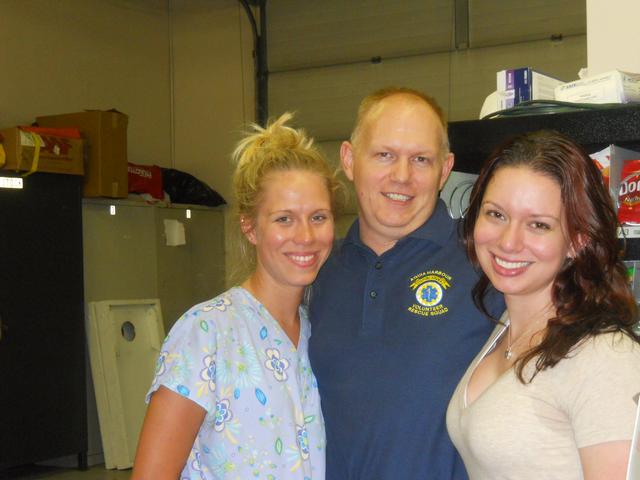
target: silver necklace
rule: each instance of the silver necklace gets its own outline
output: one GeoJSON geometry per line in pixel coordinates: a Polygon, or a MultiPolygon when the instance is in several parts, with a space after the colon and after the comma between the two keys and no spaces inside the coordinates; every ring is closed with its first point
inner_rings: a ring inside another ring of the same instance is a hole
{"type": "Polygon", "coordinates": [[[504,353],[504,358],[508,360],[512,359],[513,353],[513,349],[518,342],[528,333],[533,330],[533,327],[540,323],[540,319],[533,323],[531,327],[527,329],[512,343],[511,338],[511,322],[507,328],[508,332],[507,343],[507,347],[504,353]]]}

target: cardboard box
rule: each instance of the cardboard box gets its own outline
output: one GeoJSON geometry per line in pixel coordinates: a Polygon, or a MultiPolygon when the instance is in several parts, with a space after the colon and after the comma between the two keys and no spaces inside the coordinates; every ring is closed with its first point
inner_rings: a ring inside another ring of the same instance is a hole
{"type": "Polygon", "coordinates": [[[640,74],[631,73],[614,70],[561,85],[555,88],[555,100],[562,101],[577,103],[617,103],[640,102],[640,74]]]}
{"type": "Polygon", "coordinates": [[[91,110],[83,112],[37,117],[36,121],[40,126],[61,127],[75,127],[79,129],[87,143],[86,147],[88,152],[83,193],[85,197],[99,197],[126,198],[128,194],[127,147],[127,134],[128,116],[120,112],[91,110]]]}
{"type": "Polygon", "coordinates": [[[27,127],[14,127],[0,130],[0,136],[5,154],[4,164],[0,167],[9,170],[33,172],[37,171],[55,173],[78,175],[83,175],[84,171],[83,164],[83,141],[76,132],[77,138],[73,138],[56,134],[55,129],[34,129],[27,127]]]}
{"type": "Polygon", "coordinates": [[[553,100],[555,87],[564,83],[562,81],[536,71],[528,67],[520,67],[522,68],[508,69],[499,71],[496,75],[496,81],[499,105],[499,110],[510,108],[522,102],[533,100],[553,100]]]}

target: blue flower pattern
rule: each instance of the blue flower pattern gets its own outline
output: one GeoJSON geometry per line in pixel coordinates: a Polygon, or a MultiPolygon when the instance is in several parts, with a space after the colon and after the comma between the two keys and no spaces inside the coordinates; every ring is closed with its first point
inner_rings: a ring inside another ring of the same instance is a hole
{"type": "Polygon", "coordinates": [[[305,310],[301,308],[301,335],[297,349],[263,306],[244,289],[236,287],[213,299],[195,306],[181,317],[165,340],[156,367],[156,373],[148,397],[162,384],[199,404],[207,413],[180,478],[185,480],[242,479],[303,480],[324,479],[324,427],[316,381],[309,364],[307,348],[310,327],[305,310]]]}
{"type": "Polygon", "coordinates": [[[308,434],[306,428],[303,426],[296,425],[297,442],[303,459],[307,459],[310,455],[308,434]]]}
{"type": "Polygon", "coordinates": [[[215,418],[215,431],[220,432],[225,429],[225,423],[231,420],[233,416],[230,406],[229,400],[224,399],[216,403],[215,418]]]}
{"type": "Polygon", "coordinates": [[[265,366],[270,370],[274,372],[274,375],[277,380],[281,382],[287,380],[287,375],[286,371],[289,366],[289,360],[282,358],[278,349],[268,348],[265,352],[267,359],[265,362],[265,366]]]}
{"type": "Polygon", "coordinates": [[[215,359],[212,355],[208,355],[203,358],[203,362],[205,367],[200,374],[201,379],[207,382],[208,387],[211,392],[215,391],[216,367],[215,359]]]}

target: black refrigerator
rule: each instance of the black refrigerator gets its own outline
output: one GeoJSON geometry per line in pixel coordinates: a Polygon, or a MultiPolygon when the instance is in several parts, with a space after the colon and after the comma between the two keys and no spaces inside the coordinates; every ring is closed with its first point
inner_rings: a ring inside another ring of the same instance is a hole
{"type": "Polygon", "coordinates": [[[0,471],[12,467],[77,454],[80,468],[85,466],[87,446],[86,409],[85,345],[84,318],[81,195],[82,176],[38,173],[23,178],[23,188],[7,188],[15,185],[20,177],[0,169],[0,295],[0,471]]]}

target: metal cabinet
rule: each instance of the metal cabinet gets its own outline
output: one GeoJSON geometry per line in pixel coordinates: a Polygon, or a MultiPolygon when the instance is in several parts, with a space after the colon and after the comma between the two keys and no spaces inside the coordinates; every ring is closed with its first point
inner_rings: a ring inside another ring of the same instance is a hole
{"type": "MultiPolygon", "coordinates": [[[[128,300],[156,298],[160,300],[165,332],[169,330],[178,317],[194,304],[212,298],[225,289],[224,208],[176,205],[150,205],[143,202],[128,200],[83,199],[83,208],[85,301],[128,300]],[[185,244],[177,246],[168,246],[165,220],[179,222],[184,230],[185,244]]],[[[100,463],[103,450],[98,423],[98,417],[92,382],[89,377],[88,404],[89,464],[100,463]]]]}
{"type": "Polygon", "coordinates": [[[152,205],[129,200],[110,201],[101,199],[84,199],[83,205],[85,276],[85,300],[92,301],[123,299],[160,298],[166,332],[183,312],[197,302],[206,300],[222,292],[225,286],[224,207],[213,208],[198,206],[172,205],[152,205]],[[180,222],[185,234],[185,245],[167,246],[165,220],[180,222]]]}
{"type": "Polygon", "coordinates": [[[0,188],[0,319],[0,470],[17,465],[77,454],[82,466],[86,461],[87,444],[85,378],[85,341],[83,299],[82,224],[80,192],[82,176],[37,173],[25,178],[22,190],[0,188]]]}

